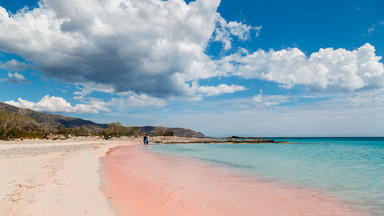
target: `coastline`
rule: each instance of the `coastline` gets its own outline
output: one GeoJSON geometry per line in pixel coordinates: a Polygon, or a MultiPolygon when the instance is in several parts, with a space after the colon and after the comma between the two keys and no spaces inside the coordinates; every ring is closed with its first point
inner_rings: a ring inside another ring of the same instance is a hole
{"type": "Polygon", "coordinates": [[[221,215],[288,215],[338,215],[362,215],[360,213],[336,199],[321,192],[300,188],[293,188],[248,178],[221,168],[213,167],[206,164],[170,157],[165,157],[146,151],[146,147],[142,147],[140,139],[132,140],[127,138],[112,140],[88,139],[79,140],[55,141],[24,141],[0,142],[0,194],[3,198],[0,202],[0,215],[22,216],[27,215],[138,215],[147,216],[198,215],[202,216],[221,215]]]}
{"type": "Polygon", "coordinates": [[[108,200],[103,194],[100,188],[102,184],[99,171],[100,165],[100,160],[110,148],[122,145],[130,144],[134,142],[130,140],[111,140],[111,141],[91,139],[80,139],[78,140],[53,141],[51,140],[33,140],[0,142],[0,198],[0,215],[20,216],[29,215],[109,215],[115,215],[108,202],[108,200]]]}
{"type": "Polygon", "coordinates": [[[110,150],[107,157],[102,158],[103,179],[109,185],[104,185],[103,190],[118,215],[167,216],[186,215],[212,216],[221,215],[225,216],[242,215],[263,216],[267,215],[272,216],[314,215],[319,216],[357,216],[362,214],[341,201],[321,191],[307,188],[300,188],[263,181],[218,167],[213,166],[193,160],[161,155],[147,151],[146,147],[136,146],[120,146],[110,150]]]}

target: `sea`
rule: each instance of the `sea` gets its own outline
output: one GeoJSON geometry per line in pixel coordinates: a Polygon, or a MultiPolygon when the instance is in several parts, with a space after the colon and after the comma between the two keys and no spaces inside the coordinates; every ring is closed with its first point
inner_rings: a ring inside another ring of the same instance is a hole
{"type": "Polygon", "coordinates": [[[273,138],[277,141],[283,141],[288,143],[242,144],[193,144],[151,145],[147,150],[153,153],[196,160],[215,166],[223,167],[265,181],[296,187],[319,190],[331,195],[368,215],[375,215],[380,216],[384,215],[384,137],[322,137],[320,138],[273,138]]]}

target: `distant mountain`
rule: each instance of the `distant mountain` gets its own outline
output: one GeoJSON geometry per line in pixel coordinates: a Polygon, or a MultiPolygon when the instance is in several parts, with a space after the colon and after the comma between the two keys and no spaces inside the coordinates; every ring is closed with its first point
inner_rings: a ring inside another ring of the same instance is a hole
{"type": "Polygon", "coordinates": [[[85,126],[91,129],[103,128],[107,128],[109,126],[106,124],[99,124],[88,120],[84,120],[79,118],[75,118],[59,115],[54,114],[37,112],[29,109],[21,108],[20,108],[0,102],[0,110],[8,111],[17,114],[28,116],[35,120],[37,123],[42,124],[47,124],[52,127],[68,127],[72,128],[81,126],[85,126]]]}
{"type": "MultiPolygon", "coordinates": [[[[170,131],[174,132],[174,136],[185,137],[206,137],[203,133],[194,131],[195,130],[180,128],[172,128],[164,127],[162,128],[166,131],[170,131]]],[[[152,126],[146,126],[144,127],[139,127],[140,130],[145,133],[150,134],[156,134],[157,132],[157,128],[152,126]]]]}
{"type": "MultiPolygon", "coordinates": [[[[47,113],[43,113],[34,111],[29,109],[20,108],[0,102],[0,110],[8,111],[17,114],[28,116],[35,120],[38,124],[47,124],[52,127],[64,127],[73,128],[83,126],[85,126],[93,130],[100,128],[107,128],[109,124],[99,124],[92,121],[82,119],[47,113]]],[[[167,131],[173,131],[175,136],[186,137],[205,137],[204,133],[197,132],[189,129],[179,128],[172,128],[162,127],[167,131]]],[[[150,134],[156,134],[156,127],[150,126],[146,126],[144,127],[138,127],[142,132],[150,134]]]]}

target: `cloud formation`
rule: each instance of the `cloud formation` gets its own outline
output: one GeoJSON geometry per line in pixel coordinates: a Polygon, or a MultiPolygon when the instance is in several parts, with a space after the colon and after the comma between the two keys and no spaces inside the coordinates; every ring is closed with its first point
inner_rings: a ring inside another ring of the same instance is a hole
{"type": "Polygon", "coordinates": [[[36,65],[37,69],[42,71],[49,76],[70,83],[93,83],[109,85],[117,92],[127,92],[132,91],[138,94],[145,94],[160,97],[176,95],[191,95],[190,87],[186,82],[216,76],[215,63],[204,52],[214,32],[218,22],[225,27],[229,33],[242,39],[247,39],[251,27],[237,22],[227,22],[216,12],[221,0],[198,0],[187,4],[182,0],[163,1],[159,0],[106,0],[102,1],[86,0],[82,1],[70,0],[43,0],[39,2],[39,7],[32,10],[23,9],[15,14],[9,14],[4,8],[0,7],[0,51],[16,53],[36,65]]]}
{"type": "Polygon", "coordinates": [[[300,50],[296,48],[285,49],[278,51],[271,50],[267,52],[263,50],[259,50],[253,53],[248,53],[246,50],[242,49],[237,53],[227,56],[220,60],[220,68],[224,75],[229,76],[235,75],[247,78],[253,78],[271,81],[281,84],[284,88],[290,88],[296,85],[306,85],[310,91],[324,91],[329,92],[352,91],[371,88],[380,88],[384,87],[384,65],[380,63],[381,57],[375,55],[375,48],[371,45],[367,43],[357,49],[350,51],[343,49],[335,49],[331,48],[321,49],[317,52],[313,53],[308,57],[300,50]]]}
{"type": "Polygon", "coordinates": [[[217,86],[199,86],[197,82],[193,82],[192,84],[192,88],[197,95],[202,96],[215,96],[224,94],[229,93],[233,93],[246,90],[247,89],[243,86],[237,85],[233,85],[221,84],[217,86]]]}
{"type": "Polygon", "coordinates": [[[244,41],[250,39],[251,35],[250,35],[252,30],[256,32],[255,35],[256,37],[259,36],[260,31],[262,27],[262,26],[253,27],[242,23],[242,22],[231,21],[229,22],[222,18],[220,18],[218,22],[218,25],[214,33],[214,40],[222,42],[223,45],[225,50],[231,49],[232,48],[232,44],[233,36],[235,36],[244,41]]]}
{"type": "Polygon", "coordinates": [[[4,63],[0,62],[0,69],[3,69],[8,72],[7,74],[7,78],[0,79],[0,81],[4,81],[9,82],[15,84],[24,83],[28,83],[23,74],[19,73],[22,71],[28,70],[29,68],[27,64],[22,62],[20,62],[14,59],[11,60],[4,63]]]}
{"type": "Polygon", "coordinates": [[[114,92],[114,90],[112,86],[102,84],[94,83],[76,83],[76,88],[80,90],[73,93],[77,96],[75,96],[74,99],[82,99],[86,96],[90,94],[95,91],[97,92],[101,92],[113,94],[114,92]]]}
{"type": "MultiPolygon", "coordinates": [[[[244,49],[234,54],[223,56],[219,59],[213,59],[205,53],[210,42],[217,41],[223,43],[223,50],[232,49],[232,39],[249,40],[254,32],[256,37],[260,32],[261,26],[255,27],[239,22],[225,20],[217,11],[221,0],[197,0],[186,4],[184,0],[86,0],[82,1],[70,0],[40,0],[39,7],[32,10],[24,9],[14,14],[10,14],[0,6],[0,51],[17,54],[35,65],[36,69],[63,82],[76,84],[81,91],[76,92],[76,98],[80,99],[94,91],[122,94],[132,92],[137,95],[144,95],[154,98],[169,98],[181,96],[196,97],[217,95],[246,90],[244,86],[222,84],[217,86],[206,86],[190,85],[204,79],[223,76],[239,76],[249,79],[260,79],[274,82],[286,88],[291,88],[296,85],[305,85],[309,90],[327,92],[356,91],[372,88],[376,89],[384,87],[384,69],[380,56],[376,56],[374,47],[368,43],[352,51],[341,49],[325,48],[313,53],[308,57],[298,48],[265,51],[261,50],[251,53],[244,49]]],[[[13,68],[24,67],[21,63],[12,61],[1,67],[13,68]]]]}
{"type": "Polygon", "coordinates": [[[96,114],[102,111],[106,112],[110,111],[108,107],[108,103],[101,101],[97,99],[92,99],[86,104],[77,104],[73,106],[63,98],[54,96],[46,95],[40,101],[36,103],[18,98],[18,101],[6,101],[5,103],[15,106],[29,109],[33,110],[38,111],[61,113],[89,113],[96,114]]]}
{"type": "Polygon", "coordinates": [[[14,59],[11,60],[4,63],[1,63],[0,61],[0,68],[4,69],[10,72],[18,72],[27,70],[29,68],[27,64],[16,60],[14,59]]]}
{"type": "Polygon", "coordinates": [[[144,107],[148,106],[157,107],[162,107],[166,106],[166,101],[162,99],[149,96],[145,94],[140,94],[140,95],[132,93],[132,94],[125,99],[122,101],[124,101],[131,107],[144,107]]]}
{"type": "Polygon", "coordinates": [[[16,84],[22,83],[26,83],[28,82],[22,74],[16,72],[14,73],[9,72],[8,75],[9,76],[5,79],[2,79],[0,80],[5,81],[16,84]]]}
{"type": "Polygon", "coordinates": [[[292,99],[290,96],[282,95],[277,95],[263,96],[262,92],[264,91],[260,90],[260,93],[256,96],[252,98],[251,102],[258,107],[264,108],[265,107],[275,106],[292,101],[292,99]]]}

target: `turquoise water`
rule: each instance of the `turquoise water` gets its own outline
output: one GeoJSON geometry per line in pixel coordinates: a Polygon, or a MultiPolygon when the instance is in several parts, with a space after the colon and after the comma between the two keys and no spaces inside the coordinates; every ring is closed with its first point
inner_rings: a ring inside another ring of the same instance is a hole
{"type": "Polygon", "coordinates": [[[287,141],[292,143],[286,144],[192,144],[170,145],[154,145],[149,147],[150,151],[197,159],[243,172],[248,175],[252,175],[261,179],[295,186],[319,189],[335,196],[356,208],[365,212],[369,215],[384,215],[384,138],[295,138],[291,139],[276,139],[276,141],[287,141]]]}

